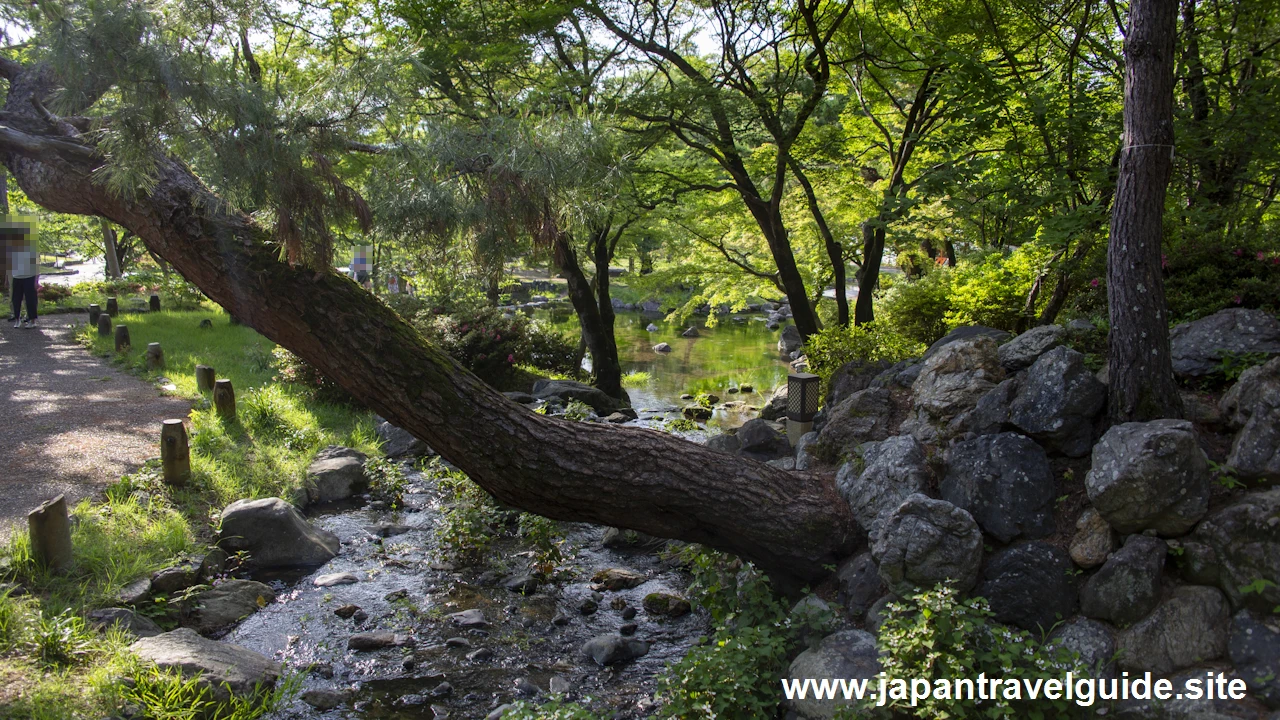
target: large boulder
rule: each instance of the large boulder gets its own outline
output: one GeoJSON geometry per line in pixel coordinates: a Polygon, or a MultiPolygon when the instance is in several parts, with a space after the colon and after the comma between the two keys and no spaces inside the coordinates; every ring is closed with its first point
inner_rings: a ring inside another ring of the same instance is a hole
{"type": "Polygon", "coordinates": [[[850,455],[865,442],[884,440],[890,436],[889,428],[892,415],[892,405],[890,391],[880,388],[872,388],[855,392],[833,408],[825,411],[826,421],[819,432],[815,446],[810,452],[829,462],[834,462],[844,456],[850,455]]]}
{"type": "Polygon", "coordinates": [[[987,598],[996,620],[1040,635],[1075,613],[1077,589],[1069,557],[1060,549],[1042,542],[1031,541],[1017,544],[994,553],[984,567],[982,578],[974,591],[976,595],[987,598]]]}
{"type": "Polygon", "coordinates": [[[741,447],[741,443],[736,434],[724,433],[713,436],[707,440],[706,447],[710,449],[729,454],[736,454],[741,447]]]}
{"type": "Polygon", "coordinates": [[[136,612],[132,609],[113,607],[91,611],[87,616],[88,621],[95,627],[105,630],[114,626],[139,638],[153,637],[163,632],[159,626],[149,618],[136,612]]]}
{"type": "Polygon", "coordinates": [[[1011,407],[1021,386],[1020,377],[1016,376],[1002,381],[982,396],[972,411],[953,422],[956,427],[977,435],[995,434],[1013,429],[1010,420],[1011,407]]]}
{"type": "Polygon", "coordinates": [[[799,471],[810,470],[817,466],[820,460],[814,456],[813,451],[818,435],[816,432],[811,431],[801,436],[797,441],[795,447],[795,470],[799,471]]]}
{"type": "Polygon", "coordinates": [[[892,365],[887,361],[877,361],[857,359],[845,364],[834,373],[828,381],[828,390],[823,404],[827,407],[833,407],[852,394],[868,388],[877,376],[892,365]]]}
{"type": "Polygon", "coordinates": [[[1105,620],[1122,627],[1135,623],[1153,610],[1159,601],[1161,592],[1161,578],[1167,552],[1167,545],[1162,540],[1141,535],[1132,535],[1123,547],[1111,555],[1098,571],[1087,580],[1080,594],[1081,613],[1089,617],[1105,620]]]}
{"type": "Polygon", "coordinates": [[[793,325],[788,325],[783,327],[777,347],[780,352],[788,355],[800,349],[803,345],[803,339],[797,327],[793,325]]]}
{"type": "Polygon", "coordinates": [[[1139,672],[1149,671],[1159,676],[1222,657],[1226,652],[1231,615],[1226,598],[1216,588],[1201,586],[1184,586],[1178,588],[1147,617],[1121,633],[1116,641],[1119,652],[1118,663],[1122,669],[1139,672]]]}
{"type": "Polygon", "coordinates": [[[1174,374],[1186,377],[1203,377],[1221,372],[1222,360],[1229,355],[1239,356],[1256,353],[1280,354],[1280,320],[1265,311],[1256,309],[1233,308],[1223,310],[1204,318],[1175,326],[1170,332],[1170,345],[1174,374]]]}
{"type": "Polygon", "coordinates": [[[876,533],[884,517],[895,510],[910,496],[924,491],[929,481],[929,470],[923,446],[912,436],[902,435],[879,442],[865,443],[858,448],[859,457],[853,458],[840,467],[836,477],[837,489],[849,504],[860,525],[872,535],[876,533]]]}
{"type": "Polygon", "coordinates": [[[788,386],[784,383],[775,389],[769,399],[761,410],[759,417],[768,420],[777,420],[785,418],[787,412],[788,394],[788,386]]]}
{"type": "Polygon", "coordinates": [[[1032,440],[1016,433],[981,436],[955,444],[947,452],[947,473],[939,488],[943,499],[969,512],[985,532],[1006,543],[1018,537],[1039,538],[1051,534],[1054,529],[1053,504],[1057,493],[1053,474],[1043,449],[1032,440]]]}
{"type": "Polygon", "coordinates": [[[330,445],[319,451],[308,468],[305,483],[307,501],[312,504],[330,502],[348,498],[360,491],[367,483],[364,471],[364,464],[368,457],[353,448],[330,445]]]}
{"type": "Polygon", "coordinates": [[[1048,644],[1051,648],[1063,648],[1077,654],[1084,665],[1098,678],[1114,678],[1116,673],[1114,663],[1116,652],[1116,642],[1112,630],[1105,624],[1083,617],[1077,617],[1058,626],[1049,637],[1048,644]]]}
{"type": "Polygon", "coordinates": [[[1228,644],[1229,657],[1238,674],[1244,679],[1252,695],[1260,699],[1272,709],[1280,709],[1280,623],[1274,615],[1258,615],[1243,609],[1234,616],[1228,644]]]}
{"type": "Polygon", "coordinates": [[[978,325],[956,327],[948,332],[945,336],[934,342],[926,351],[921,360],[926,361],[951,344],[959,341],[970,340],[980,337],[985,337],[989,338],[998,345],[1011,339],[1011,335],[1007,331],[978,325]]]}
{"type": "Polygon", "coordinates": [[[1220,406],[1223,415],[1231,426],[1238,429],[1227,462],[1239,477],[1250,480],[1280,481],[1280,356],[1263,365],[1247,369],[1222,399],[1220,406]]]}
{"type": "Polygon", "coordinates": [[[376,431],[382,443],[382,449],[385,456],[392,459],[421,457],[434,455],[434,451],[424,442],[417,438],[407,431],[392,424],[388,421],[384,421],[378,424],[376,431]]]}
{"type": "Polygon", "coordinates": [[[601,417],[609,415],[627,405],[599,389],[580,382],[565,380],[549,380],[541,379],[536,381],[532,389],[532,394],[536,399],[545,400],[555,398],[565,405],[570,400],[576,400],[589,406],[601,417]]]}
{"type": "Polygon", "coordinates": [[[911,496],[884,521],[872,545],[873,556],[879,565],[880,576],[893,593],[902,596],[921,586],[926,588],[941,582],[948,582],[964,593],[972,589],[977,581],[982,558],[983,540],[981,531],[969,513],[945,501],[932,499],[922,494],[911,496]]]}
{"type": "Polygon", "coordinates": [[[248,553],[250,566],[260,568],[321,565],[336,556],[341,543],[336,535],[312,525],[290,504],[279,498],[263,498],[255,500],[239,500],[227,506],[221,513],[220,546],[231,552],[244,551],[248,553]]]}
{"type": "Polygon", "coordinates": [[[999,362],[1007,371],[1014,372],[1029,367],[1043,354],[1063,344],[1067,336],[1066,329],[1057,325],[1048,325],[1032,328],[999,347],[999,362]]]}
{"type": "Polygon", "coordinates": [[[1266,614],[1280,604],[1280,488],[1273,488],[1264,492],[1248,493],[1206,517],[1191,537],[1193,544],[1203,548],[1205,556],[1201,561],[1202,575],[1225,592],[1235,607],[1247,607],[1266,614]],[[1248,593],[1241,589],[1252,588],[1248,593]]]}
{"type": "Polygon", "coordinates": [[[592,638],[583,643],[580,648],[581,652],[602,667],[621,663],[636,659],[648,653],[650,646],[648,642],[611,634],[604,634],[592,638]]]}
{"type": "Polygon", "coordinates": [[[1165,536],[1176,536],[1188,532],[1207,511],[1211,479],[1207,458],[1199,446],[1194,429],[1188,421],[1164,419],[1148,422],[1125,423],[1111,427],[1093,448],[1091,468],[1086,477],[1086,487],[1090,501],[1113,528],[1120,533],[1133,533],[1151,529],[1165,536]]]}
{"type": "Polygon", "coordinates": [[[914,415],[903,427],[925,443],[945,439],[959,432],[952,424],[972,410],[983,396],[1005,378],[999,363],[996,342],[989,335],[978,336],[948,343],[927,359],[912,386],[914,397],[914,415]]]}
{"type": "MultiPolygon", "coordinates": [[[[850,629],[837,632],[822,639],[816,646],[804,651],[792,661],[788,673],[789,681],[802,683],[809,679],[815,680],[836,679],[855,682],[866,682],[868,691],[877,690],[876,677],[880,670],[879,653],[875,636],[863,630],[850,629]]],[[[786,699],[787,705],[805,720],[831,720],[842,707],[856,712],[861,706],[858,700],[845,700],[841,692],[835,700],[814,698],[814,690],[811,686],[805,698],[786,699]]]]}
{"type": "Polygon", "coordinates": [[[198,684],[208,689],[215,700],[224,702],[233,697],[247,697],[258,691],[273,688],[280,675],[280,665],[261,654],[238,645],[206,639],[189,628],[180,628],[163,634],[138,640],[129,647],[130,651],[141,659],[154,663],[162,669],[178,669],[186,679],[199,678],[198,684]]]}
{"type": "Polygon", "coordinates": [[[838,589],[838,599],[844,606],[849,615],[856,620],[861,620],[876,601],[885,595],[888,591],[879,575],[878,567],[870,551],[865,551],[844,561],[837,570],[836,577],[838,589]]]}
{"type": "Polygon", "coordinates": [[[232,579],[221,583],[210,589],[197,594],[191,601],[193,607],[184,620],[183,625],[194,629],[203,635],[211,634],[243,619],[275,600],[275,593],[269,586],[253,580],[232,579]]]}
{"type": "Polygon", "coordinates": [[[1064,346],[1059,346],[1040,356],[1028,370],[1009,409],[1009,422],[1050,449],[1071,457],[1082,457],[1088,454],[1092,444],[1093,420],[1105,404],[1106,388],[1085,365],[1083,354],[1064,346]]]}
{"type": "Polygon", "coordinates": [[[768,460],[791,454],[791,448],[787,437],[776,428],[772,422],[759,418],[755,418],[743,424],[736,434],[739,445],[739,454],[756,460],[768,460]]]}

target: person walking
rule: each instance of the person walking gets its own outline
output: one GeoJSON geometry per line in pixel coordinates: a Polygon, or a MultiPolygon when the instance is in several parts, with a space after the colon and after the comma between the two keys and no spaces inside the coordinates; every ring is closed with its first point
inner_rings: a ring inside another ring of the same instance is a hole
{"type": "Polygon", "coordinates": [[[10,278],[13,328],[37,328],[38,313],[37,308],[38,261],[39,256],[30,228],[11,228],[6,232],[9,278],[10,278]],[[26,309],[26,318],[22,320],[20,312],[24,301],[26,309]]]}

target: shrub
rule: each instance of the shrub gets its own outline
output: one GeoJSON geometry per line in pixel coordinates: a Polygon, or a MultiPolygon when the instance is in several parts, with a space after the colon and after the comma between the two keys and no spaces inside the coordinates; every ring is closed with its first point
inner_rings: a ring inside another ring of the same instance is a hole
{"type": "Polygon", "coordinates": [[[408,486],[408,481],[400,465],[388,459],[375,457],[367,460],[364,465],[364,472],[369,484],[369,494],[376,500],[386,502],[391,510],[398,510],[403,504],[403,496],[408,486]]]}
{"type": "Polygon", "coordinates": [[[1188,243],[1177,252],[1171,252],[1166,256],[1165,281],[1166,298],[1171,318],[1176,322],[1197,319],[1226,308],[1237,307],[1261,308],[1273,313],[1280,312],[1280,254],[1259,244],[1244,244],[1234,247],[1214,243],[1194,244],[1188,243]]]}
{"type": "Polygon", "coordinates": [[[893,362],[922,354],[926,348],[924,344],[897,332],[893,325],[878,321],[862,325],[846,327],[836,326],[829,327],[808,338],[806,342],[806,353],[811,371],[820,376],[825,387],[834,373],[847,363],[856,360],[884,360],[893,362]]]}
{"type": "Polygon", "coordinates": [[[491,384],[495,384],[514,371],[516,364],[528,365],[541,370],[569,375],[577,374],[577,343],[561,333],[533,322],[521,314],[508,315],[495,308],[487,307],[448,315],[418,314],[414,322],[428,339],[464,366],[491,384]]]}
{"type": "Polygon", "coordinates": [[[77,664],[93,651],[95,635],[88,627],[84,619],[74,614],[68,609],[64,609],[61,613],[54,615],[43,613],[34,628],[34,640],[37,656],[41,664],[48,668],[67,666],[77,664]]]}
{"type": "Polygon", "coordinates": [[[953,273],[950,268],[940,267],[931,270],[918,280],[900,280],[893,283],[880,301],[877,313],[877,322],[888,325],[909,339],[928,346],[949,332],[946,316],[952,310],[951,297],[953,273]]]}
{"type": "Polygon", "coordinates": [[[41,302],[55,302],[69,297],[74,293],[69,287],[61,285],[47,284],[41,283],[38,288],[37,295],[41,302]]]}
{"type": "Polygon", "coordinates": [[[274,380],[293,384],[306,389],[314,400],[334,404],[356,406],[360,405],[352,396],[312,365],[283,347],[277,346],[271,352],[271,365],[276,373],[274,380]]]}
{"type": "Polygon", "coordinates": [[[439,488],[443,496],[445,508],[438,529],[438,550],[442,558],[465,564],[478,563],[484,558],[487,550],[497,535],[497,528],[503,523],[504,513],[490,495],[459,470],[446,468],[434,458],[426,469],[436,476],[439,488]]]}
{"type": "Polygon", "coordinates": [[[945,317],[948,326],[952,328],[965,325],[983,325],[1013,332],[1017,330],[1029,291],[1051,256],[1050,250],[1034,243],[1028,243],[1007,254],[996,252],[964,262],[952,271],[954,276],[949,297],[950,307],[945,317]]]}

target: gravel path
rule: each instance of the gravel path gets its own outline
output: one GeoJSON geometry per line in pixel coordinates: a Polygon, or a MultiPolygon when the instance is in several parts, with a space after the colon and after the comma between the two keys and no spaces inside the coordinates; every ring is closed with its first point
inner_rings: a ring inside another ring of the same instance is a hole
{"type": "Polygon", "coordinates": [[[0,508],[0,537],[25,525],[26,512],[62,492],[71,503],[90,496],[159,453],[158,438],[161,420],[187,416],[191,402],[161,395],[155,387],[138,378],[123,373],[85,351],[72,337],[72,325],[88,321],[86,315],[42,315],[40,330],[14,329],[9,321],[0,326],[0,508]]]}

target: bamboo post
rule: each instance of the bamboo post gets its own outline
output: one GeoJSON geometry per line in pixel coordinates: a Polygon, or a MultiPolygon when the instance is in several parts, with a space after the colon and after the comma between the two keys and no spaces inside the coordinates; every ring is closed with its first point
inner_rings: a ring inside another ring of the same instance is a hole
{"type": "Polygon", "coordinates": [[[188,437],[183,421],[179,419],[163,420],[161,436],[161,456],[163,479],[166,484],[179,487],[186,485],[191,475],[188,437]]]}
{"type": "Polygon", "coordinates": [[[112,331],[112,327],[111,316],[106,313],[101,313],[97,320],[98,336],[106,337],[110,335],[112,331]]]}
{"type": "Polygon", "coordinates": [[[52,569],[57,570],[67,567],[72,562],[72,547],[71,532],[65,496],[61,494],[29,512],[28,517],[30,544],[33,557],[39,562],[52,569]]]}
{"type": "Polygon", "coordinates": [[[163,350],[160,343],[149,343],[145,355],[146,367],[150,370],[154,370],[163,368],[165,364],[163,350]]]}
{"type": "Polygon", "coordinates": [[[96,326],[100,315],[101,315],[101,307],[97,304],[91,304],[88,306],[89,320],[89,324],[92,326],[96,326]]]}
{"type": "Polygon", "coordinates": [[[122,352],[128,349],[131,345],[128,328],[125,324],[115,325],[114,342],[115,340],[115,351],[122,352]]]}
{"type": "Polygon", "coordinates": [[[118,316],[119,312],[118,298],[114,297],[108,297],[106,303],[106,311],[109,316],[114,317],[118,316]]]}
{"type": "Polygon", "coordinates": [[[236,415],[235,393],[230,379],[219,379],[214,382],[213,397],[213,403],[218,415],[225,419],[234,419],[236,415]]]}
{"type": "Polygon", "coordinates": [[[160,296],[157,294],[151,294],[149,298],[149,312],[159,312],[161,309],[161,305],[160,296]]]}
{"type": "Polygon", "coordinates": [[[198,392],[209,392],[213,390],[216,378],[215,369],[209,365],[195,365],[195,376],[197,383],[198,392]]]}

